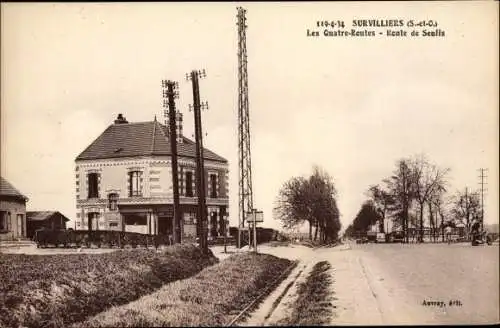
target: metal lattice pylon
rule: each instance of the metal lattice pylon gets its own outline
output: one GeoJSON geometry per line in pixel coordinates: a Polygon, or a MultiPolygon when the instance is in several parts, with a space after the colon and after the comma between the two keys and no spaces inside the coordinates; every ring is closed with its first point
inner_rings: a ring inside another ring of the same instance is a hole
{"type": "Polygon", "coordinates": [[[249,112],[248,89],[247,60],[246,37],[246,19],[245,15],[246,11],[243,7],[238,7],[237,19],[238,31],[238,115],[238,144],[239,166],[239,212],[238,216],[240,228],[245,226],[245,214],[252,211],[253,207],[252,188],[251,150],[250,147],[250,125],[249,112]]]}

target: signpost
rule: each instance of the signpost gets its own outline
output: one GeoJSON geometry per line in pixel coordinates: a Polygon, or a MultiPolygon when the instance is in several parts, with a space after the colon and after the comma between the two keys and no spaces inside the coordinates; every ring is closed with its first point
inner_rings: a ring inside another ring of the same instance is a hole
{"type": "Polygon", "coordinates": [[[226,213],[224,215],[224,226],[223,230],[224,236],[224,253],[227,253],[227,242],[226,240],[228,231],[227,229],[229,221],[229,215],[230,214],[226,213]]]}
{"type": "Polygon", "coordinates": [[[248,222],[252,222],[253,224],[253,242],[254,252],[257,253],[257,244],[256,225],[258,223],[262,223],[263,221],[263,213],[262,211],[258,211],[255,209],[253,209],[252,212],[247,212],[247,216],[246,221],[248,222]]]}

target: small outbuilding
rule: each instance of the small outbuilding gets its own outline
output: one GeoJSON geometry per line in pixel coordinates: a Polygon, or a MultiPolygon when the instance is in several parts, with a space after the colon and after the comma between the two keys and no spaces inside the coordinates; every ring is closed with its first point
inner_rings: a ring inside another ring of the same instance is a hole
{"type": "Polygon", "coordinates": [[[27,234],[28,238],[32,239],[34,235],[36,230],[44,228],[50,230],[55,230],[66,229],[66,223],[70,220],[65,216],[57,211],[26,211],[27,223],[27,234]]]}
{"type": "Polygon", "coordinates": [[[26,237],[26,203],[28,199],[3,177],[0,177],[0,241],[5,240],[9,241],[12,240],[21,239],[26,237]]]}

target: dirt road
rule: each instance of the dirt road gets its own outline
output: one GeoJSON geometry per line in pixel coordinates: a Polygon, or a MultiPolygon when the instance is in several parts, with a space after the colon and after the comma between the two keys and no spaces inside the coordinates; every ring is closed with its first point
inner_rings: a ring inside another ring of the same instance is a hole
{"type": "Polygon", "coordinates": [[[413,245],[385,244],[369,244],[367,245],[353,245],[313,250],[305,247],[260,247],[259,252],[292,259],[299,259],[303,263],[326,260],[332,264],[332,293],[335,298],[333,313],[330,324],[334,325],[385,324],[477,324],[497,323],[500,321],[499,282],[499,246],[472,247],[468,244],[435,244],[413,245]]]}

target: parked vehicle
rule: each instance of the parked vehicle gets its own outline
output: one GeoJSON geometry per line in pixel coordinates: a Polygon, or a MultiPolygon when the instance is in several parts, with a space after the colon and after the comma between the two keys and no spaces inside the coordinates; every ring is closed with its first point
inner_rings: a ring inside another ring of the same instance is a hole
{"type": "Polygon", "coordinates": [[[487,233],[486,231],[482,231],[477,233],[472,234],[472,243],[471,241],[472,246],[477,246],[485,244],[490,245],[492,245],[493,240],[492,239],[487,233]]]}
{"type": "Polygon", "coordinates": [[[385,233],[377,233],[376,240],[377,243],[382,243],[386,242],[386,237],[385,233]]]}
{"type": "Polygon", "coordinates": [[[395,243],[404,243],[404,236],[402,232],[401,232],[398,231],[390,233],[390,234],[389,238],[390,242],[395,243]]]}
{"type": "Polygon", "coordinates": [[[368,238],[364,237],[356,239],[356,244],[364,244],[369,242],[368,238]]]}

